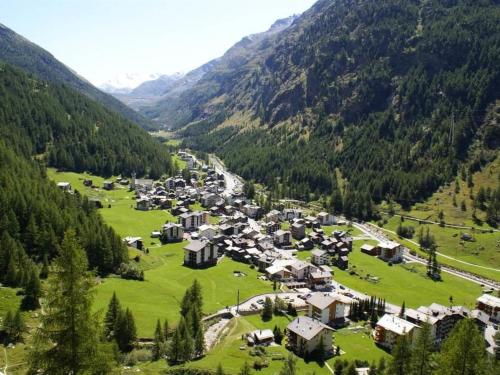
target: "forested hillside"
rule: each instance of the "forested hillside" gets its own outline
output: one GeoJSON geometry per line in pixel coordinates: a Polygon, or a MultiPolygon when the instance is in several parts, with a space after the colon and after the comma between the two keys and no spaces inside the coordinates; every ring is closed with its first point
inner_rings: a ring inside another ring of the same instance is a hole
{"type": "Polygon", "coordinates": [[[0,69],[0,131],[3,139],[24,138],[31,139],[32,153],[44,157],[50,166],[75,171],[87,171],[104,176],[123,174],[128,177],[134,170],[139,176],[147,174],[157,179],[162,173],[170,172],[172,167],[169,153],[160,143],[152,139],[148,133],[69,87],[40,80],[6,64],[1,64],[0,69]]]}
{"type": "Polygon", "coordinates": [[[169,109],[173,113],[183,113],[182,135],[187,146],[220,154],[229,167],[246,178],[256,178],[280,193],[307,199],[311,198],[310,193],[341,195],[355,201],[354,212],[365,213],[370,200],[394,199],[406,207],[427,197],[445,182],[452,181],[463,166],[469,174],[495,157],[498,147],[499,125],[484,118],[499,95],[500,79],[500,9],[498,0],[387,0],[320,0],[290,26],[262,45],[254,56],[241,65],[224,67],[208,73],[191,89],[182,94],[179,106],[169,109]],[[348,192],[339,192],[334,175],[336,167],[348,181],[348,192]],[[470,151],[472,143],[479,146],[470,151]]]}
{"type": "Polygon", "coordinates": [[[48,52],[1,24],[0,25],[0,59],[10,64],[17,66],[27,72],[34,74],[44,80],[54,83],[65,84],[81,93],[115,111],[131,121],[135,122],[146,128],[152,128],[152,122],[146,118],[125,105],[112,96],[99,90],[86,80],[78,75],[48,52]]]}

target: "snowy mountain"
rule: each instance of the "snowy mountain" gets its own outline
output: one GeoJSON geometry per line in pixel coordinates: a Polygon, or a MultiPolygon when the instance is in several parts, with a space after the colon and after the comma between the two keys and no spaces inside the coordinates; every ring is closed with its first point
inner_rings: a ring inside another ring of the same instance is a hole
{"type": "Polygon", "coordinates": [[[123,73],[125,74],[120,74],[98,85],[98,87],[104,91],[111,94],[125,94],[130,92],[144,82],[153,80],[157,79],[163,75],[159,73],[146,74],[142,73],[123,73]]]}

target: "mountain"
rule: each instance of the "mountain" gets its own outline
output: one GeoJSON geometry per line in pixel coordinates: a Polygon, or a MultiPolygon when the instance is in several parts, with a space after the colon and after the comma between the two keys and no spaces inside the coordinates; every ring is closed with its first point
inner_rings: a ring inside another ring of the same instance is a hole
{"type": "Polygon", "coordinates": [[[131,121],[135,122],[146,128],[151,128],[151,122],[146,118],[125,105],[114,97],[101,91],[62,63],[58,61],[55,57],[45,50],[21,36],[0,23],[0,59],[12,65],[17,66],[26,71],[34,74],[44,80],[69,86],[92,99],[97,101],[131,121]]]}
{"type": "Polygon", "coordinates": [[[105,92],[111,94],[125,94],[129,93],[137,87],[144,83],[144,82],[153,81],[161,77],[165,77],[164,75],[157,73],[150,74],[132,73],[128,73],[124,74],[118,75],[113,78],[105,81],[97,86],[105,92]]]}
{"type": "Polygon", "coordinates": [[[190,90],[204,77],[214,71],[237,68],[246,62],[265,45],[268,40],[291,25],[298,16],[293,16],[276,21],[267,31],[245,37],[231,48],[221,57],[213,60],[191,71],[183,76],[164,76],[150,82],[146,82],[125,95],[116,95],[120,100],[152,119],[161,127],[173,127],[186,121],[186,114],[182,107],[181,95],[190,90]]]}
{"type": "Polygon", "coordinates": [[[45,81],[33,75],[28,75],[19,69],[0,62],[0,135],[7,143],[18,144],[20,138],[29,141],[29,155],[36,155],[50,166],[78,172],[87,171],[103,176],[121,175],[130,176],[134,171],[139,175],[148,175],[157,179],[161,174],[173,171],[170,155],[163,145],[154,139],[143,129],[68,86],[45,81]]]}
{"type": "Polygon", "coordinates": [[[499,95],[500,71],[500,9],[498,1],[439,0],[321,0],[284,29],[263,38],[245,38],[225,54],[208,73],[177,97],[160,100],[155,107],[144,113],[165,122],[167,127],[179,129],[186,146],[219,154],[229,167],[246,178],[254,178],[265,183],[280,196],[286,195],[306,199],[316,199],[319,195],[332,194],[338,202],[347,201],[347,212],[355,211],[363,217],[371,200],[393,199],[407,206],[427,197],[445,182],[452,180],[463,165],[471,172],[495,156],[498,145],[483,135],[499,136],[498,124],[487,123],[484,118],[499,95]],[[341,192],[336,178],[339,173],[348,181],[347,190],[341,192]]]}

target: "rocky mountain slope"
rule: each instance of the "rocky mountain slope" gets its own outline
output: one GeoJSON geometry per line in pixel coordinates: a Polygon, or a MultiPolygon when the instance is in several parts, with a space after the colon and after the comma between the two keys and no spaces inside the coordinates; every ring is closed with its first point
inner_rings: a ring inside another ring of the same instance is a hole
{"type": "MultiPolygon", "coordinates": [[[[368,195],[376,202],[386,199],[394,199],[407,206],[428,196],[443,183],[453,179],[461,165],[475,169],[478,163],[469,163],[469,148],[482,134],[488,109],[497,98],[500,79],[500,9],[498,1],[445,0],[320,0],[285,29],[261,40],[244,39],[223,57],[224,63],[218,65],[177,98],[167,98],[148,112],[171,128],[179,128],[187,146],[221,154],[230,168],[247,178],[257,178],[280,193],[309,199],[311,194],[339,194],[356,204],[355,210],[363,212],[368,195]],[[337,167],[349,182],[348,189],[340,193],[334,175],[337,167]]],[[[497,146],[486,140],[482,145],[485,155],[496,154],[497,146]]],[[[498,125],[489,124],[487,132],[498,136],[498,125]]]]}

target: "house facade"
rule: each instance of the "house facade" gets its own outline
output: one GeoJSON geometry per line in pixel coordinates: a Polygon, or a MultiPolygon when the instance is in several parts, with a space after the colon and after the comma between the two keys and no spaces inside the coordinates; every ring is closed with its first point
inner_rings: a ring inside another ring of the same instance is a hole
{"type": "Polygon", "coordinates": [[[411,343],[413,343],[413,341],[416,336],[416,331],[420,328],[416,325],[395,315],[389,314],[385,314],[377,323],[373,333],[374,340],[377,344],[390,350],[392,349],[396,342],[397,338],[404,335],[408,336],[411,343]]]}
{"type": "Polygon", "coordinates": [[[335,296],[324,293],[316,293],[306,300],[308,307],[308,315],[309,317],[320,321],[325,324],[331,325],[344,323],[343,322],[345,318],[346,306],[346,298],[342,296],[335,296]]]}
{"type": "Polygon", "coordinates": [[[217,245],[209,241],[194,240],[184,247],[184,265],[194,268],[202,268],[216,265],[218,258],[218,249],[217,245]]]}
{"type": "Polygon", "coordinates": [[[208,223],[208,212],[187,212],[179,215],[178,221],[182,226],[185,231],[192,231],[196,230],[201,226],[208,223]]]}
{"type": "Polygon", "coordinates": [[[323,342],[325,352],[330,355],[333,351],[332,342],[332,329],[320,321],[306,316],[300,316],[288,324],[286,331],[287,337],[287,347],[299,356],[304,356],[313,352],[317,349],[321,341],[323,342]]]}

